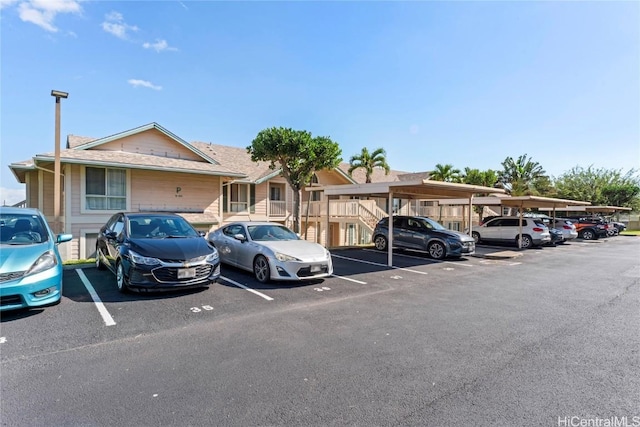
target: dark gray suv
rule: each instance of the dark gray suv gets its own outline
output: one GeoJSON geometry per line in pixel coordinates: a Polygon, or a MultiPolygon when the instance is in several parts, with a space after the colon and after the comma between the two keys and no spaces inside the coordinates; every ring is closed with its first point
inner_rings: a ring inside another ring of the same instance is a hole
{"type": "MultiPolygon", "coordinates": [[[[414,216],[393,216],[393,247],[412,249],[428,252],[432,258],[441,260],[447,257],[460,257],[464,255],[470,255],[475,253],[475,242],[472,237],[460,232],[449,230],[431,218],[414,216]]],[[[378,250],[388,250],[388,216],[378,222],[373,233],[373,242],[378,250]]]]}

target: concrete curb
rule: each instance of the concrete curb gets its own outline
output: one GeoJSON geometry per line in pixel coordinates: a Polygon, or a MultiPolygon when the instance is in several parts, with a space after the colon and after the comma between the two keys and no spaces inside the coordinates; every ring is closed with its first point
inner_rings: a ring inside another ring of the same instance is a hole
{"type": "Polygon", "coordinates": [[[489,259],[510,259],[520,257],[524,254],[522,252],[514,251],[499,251],[501,252],[496,252],[485,254],[475,254],[471,256],[482,258],[489,259]]]}

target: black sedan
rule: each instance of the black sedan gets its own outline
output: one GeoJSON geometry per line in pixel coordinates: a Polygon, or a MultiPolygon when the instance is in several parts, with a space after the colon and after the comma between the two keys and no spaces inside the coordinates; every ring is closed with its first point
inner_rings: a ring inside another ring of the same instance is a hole
{"type": "Polygon", "coordinates": [[[129,290],[152,291],[203,287],[216,282],[220,275],[220,262],[217,250],[181,216],[175,214],[159,213],[125,213],[121,212],[112,216],[99,232],[96,245],[96,267],[100,269],[107,268],[115,274],[118,289],[122,292],[129,290]]]}

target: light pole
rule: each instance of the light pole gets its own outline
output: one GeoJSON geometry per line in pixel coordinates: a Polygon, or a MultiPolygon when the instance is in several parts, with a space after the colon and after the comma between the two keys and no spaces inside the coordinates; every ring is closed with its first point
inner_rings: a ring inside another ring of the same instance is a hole
{"type": "Polygon", "coordinates": [[[68,93],[55,90],[52,90],[50,95],[56,98],[55,111],[55,147],[54,170],[54,219],[53,223],[54,233],[61,233],[63,232],[60,219],[61,177],[60,154],[60,98],[68,98],[68,93]]]}

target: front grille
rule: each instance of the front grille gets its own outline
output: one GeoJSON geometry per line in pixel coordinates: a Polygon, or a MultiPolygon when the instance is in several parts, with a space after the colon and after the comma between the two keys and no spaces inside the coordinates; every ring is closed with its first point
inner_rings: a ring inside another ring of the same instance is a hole
{"type": "Polygon", "coordinates": [[[4,273],[0,274],[0,283],[3,282],[9,281],[21,278],[24,275],[25,271],[17,271],[19,272],[14,272],[4,273]]]}
{"type": "Polygon", "coordinates": [[[213,267],[211,264],[205,264],[196,267],[196,275],[192,278],[178,279],[177,274],[178,268],[172,267],[161,267],[153,270],[152,273],[155,279],[159,282],[187,283],[200,280],[209,277],[212,271],[213,267]]]}
{"type": "Polygon", "coordinates": [[[324,274],[328,273],[328,265],[322,265],[321,267],[321,271],[317,272],[311,272],[311,267],[304,267],[299,269],[297,273],[298,278],[299,277],[308,277],[315,276],[319,274],[324,274]]]}
{"type": "Polygon", "coordinates": [[[8,295],[10,296],[6,296],[0,297],[0,306],[17,305],[21,305],[22,303],[22,298],[18,295],[8,295]]]}

